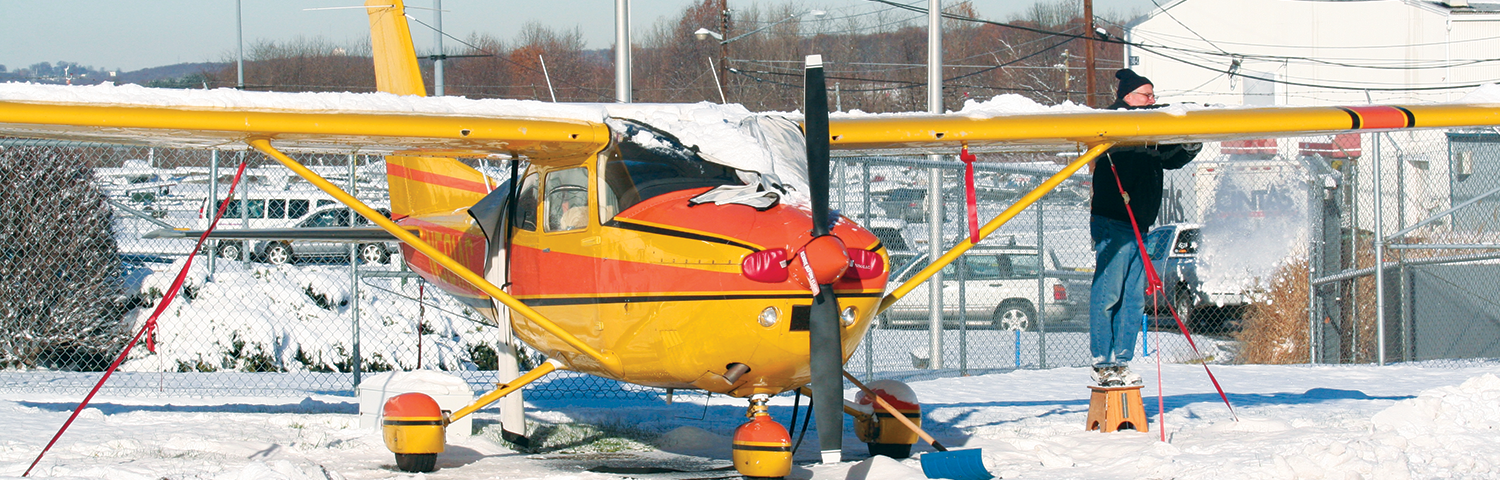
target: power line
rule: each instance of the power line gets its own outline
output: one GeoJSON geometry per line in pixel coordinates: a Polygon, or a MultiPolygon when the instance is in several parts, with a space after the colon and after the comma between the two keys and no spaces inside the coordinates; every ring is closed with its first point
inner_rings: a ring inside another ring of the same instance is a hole
{"type": "Polygon", "coordinates": [[[1443,86],[1415,87],[1353,87],[1299,82],[1260,77],[1204,65],[1168,55],[1164,53],[1151,50],[1151,47],[1138,46],[1144,50],[1171,60],[1215,72],[1235,75],[1246,78],[1287,85],[1338,90],[1361,91],[1428,91],[1476,88],[1491,82],[1443,86]]]}

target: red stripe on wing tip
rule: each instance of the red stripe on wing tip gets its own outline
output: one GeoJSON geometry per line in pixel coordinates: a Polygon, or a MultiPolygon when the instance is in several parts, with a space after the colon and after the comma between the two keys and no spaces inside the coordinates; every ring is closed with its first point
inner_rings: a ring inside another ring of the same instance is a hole
{"type": "Polygon", "coordinates": [[[1360,129],[1375,129],[1408,128],[1413,127],[1414,119],[1410,111],[1399,107],[1389,106],[1364,106],[1360,107],[1344,107],[1350,111],[1360,116],[1360,129]]]}

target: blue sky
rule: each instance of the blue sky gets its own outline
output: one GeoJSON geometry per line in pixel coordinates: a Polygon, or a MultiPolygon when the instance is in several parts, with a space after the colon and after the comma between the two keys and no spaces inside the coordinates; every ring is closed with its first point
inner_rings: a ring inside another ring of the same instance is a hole
{"type": "MultiPolygon", "coordinates": [[[[97,68],[129,70],[180,63],[233,59],[236,42],[235,0],[0,0],[0,64],[13,70],[41,62],[70,61],[97,68]]],[[[614,0],[442,0],[444,30],[461,39],[476,31],[509,40],[521,25],[533,20],[557,28],[580,28],[591,48],[604,48],[613,43],[614,0]]],[[[298,37],[322,37],[339,44],[365,37],[368,25],[362,9],[306,11],[310,8],[362,5],[361,0],[243,0],[243,30],[247,45],[259,40],[289,40],[298,37]]],[[[632,28],[639,33],[651,27],[660,17],[675,16],[693,0],[632,0],[632,28]]],[[[888,7],[865,0],[799,1],[807,7],[828,10],[832,16],[888,7]]],[[[975,0],[976,7],[987,18],[1003,20],[1034,3],[1027,0],[975,0]]],[[[1153,7],[1153,0],[1094,0],[1098,12],[1141,13],[1153,7]]],[[[430,49],[435,35],[429,29],[413,24],[414,37],[420,52],[430,49]]],[[[432,24],[432,11],[412,9],[413,17],[432,24]]],[[[408,6],[432,8],[432,0],[409,0],[408,6]]],[[[741,0],[729,0],[731,9],[753,3],[741,0]]],[[[759,2],[767,6],[784,2],[759,2]]]]}

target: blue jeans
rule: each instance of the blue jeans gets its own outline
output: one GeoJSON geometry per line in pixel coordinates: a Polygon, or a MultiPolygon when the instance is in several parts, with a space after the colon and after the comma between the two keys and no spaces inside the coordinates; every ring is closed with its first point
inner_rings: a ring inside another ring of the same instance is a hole
{"type": "Polygon", "coordinates": [[[1090,315],[1090,351],[1096,366],[1121,365],[1132,359],[1143,313],[1145,281],[1144,268],[1134,230],[1130,223],[1095,215],[1090,220],[1090,230],[1096,253],[1096,266],[1091,292],[1090,315]]]}

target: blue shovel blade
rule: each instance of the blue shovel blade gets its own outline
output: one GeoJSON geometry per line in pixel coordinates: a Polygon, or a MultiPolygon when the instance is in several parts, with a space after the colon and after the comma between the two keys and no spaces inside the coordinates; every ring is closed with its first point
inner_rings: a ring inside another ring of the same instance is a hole
{"type": "Polygon", "coordinates": [[[988,480],[994,478],[983,465],[981,450],[977,449],[967,449],[963,450],[952,450],[945,452],[929,452],[921,455],[921,463],[924,474],[929,478],[936,479],[940,478],[956,480],[988,480]]]}

